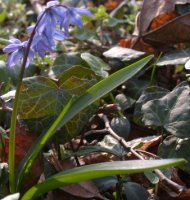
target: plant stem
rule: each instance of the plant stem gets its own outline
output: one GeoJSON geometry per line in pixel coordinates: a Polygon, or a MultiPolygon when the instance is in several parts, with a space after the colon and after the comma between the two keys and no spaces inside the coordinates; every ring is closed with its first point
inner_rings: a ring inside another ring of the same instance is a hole
{"type": "Polygon", "coordinates": [[[9,139],[9,159],[8,157],[9,165],[9,186],[11,194],[16,192],[15,171],[15,145],[16,129],[17,113],[18,111],[19,99],[21,88],[23,78],[28,56],[32,42],[34,36],[36,31],[36,29],[45,12],[44,12],[39,19],[36,24],[31,34],[25,51],[22,64],[21,67],[18,81],[16,90],[12,113],[11,118],[11,123],[9,139]]]}

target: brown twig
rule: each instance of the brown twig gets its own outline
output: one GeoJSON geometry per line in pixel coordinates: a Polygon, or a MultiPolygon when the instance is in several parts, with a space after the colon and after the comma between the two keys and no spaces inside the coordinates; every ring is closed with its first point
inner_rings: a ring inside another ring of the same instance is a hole
{"type": "MultiPolygon", "coordinates": [[[[159,175],[159,178],[161,182],[164,186],[168,186],[170,188],[175,192],[179,194],[180,193],[186,189],[185,187],[178,184],[168,178],[163,174],[161,170],[157,169],[156,169],[154,170],[153,170],[158,177],[159,175]]],[[[132,154],[136,156],[138,158],[142,160],[145,160],[143,156],[142,156],[138,153],[137,152],[137,151],[132,148],[130,150],[132,154]]]]}
{"type": "MultiPolygon", "coordinates": [[[[179,194],[180,193],[183,191],[187,190],[186,189],[185,187],[178,184],[168,178],[163,174],[161,170],[157,169],[154,170],[154,171],[160,179],[161,183],[165,186],[167,186],[179,194]]],[[[105,125],[105,129],[109,131],[110,135],[120,142],[121,145],[127,149],[129,149],[129,147],[126,141],[121,137],[116,134],[113,130],[110,125],[110,123],[108,119],[104,114],[101,113],[97,115],[104,121],[105,125]]],[[[130,147],[130,152],[138,158],[142,160],[145,160],[145,158],[141,155],[134,149],[130,147]]],[[[145,153],[145,151],[142,152],[145,153]]],[[[152,153],[151,156],[153,155],[152,153]]]]}
{"type": "MultiPolygon", "coordinates": [[[[73,144],[72,140],[68,143],[70,143],[71,148],[73,152],[77,152],[76,151],[73,144]]],[[[80,163],[77,156],[74,156],[75,160],[77,164],[77,166],[80,166],[80,163]]]]}

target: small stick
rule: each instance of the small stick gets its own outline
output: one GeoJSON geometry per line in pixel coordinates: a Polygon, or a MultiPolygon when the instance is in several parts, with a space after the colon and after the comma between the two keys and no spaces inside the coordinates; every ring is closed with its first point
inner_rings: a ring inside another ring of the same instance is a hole
{"type": "MultiPolygon", "coordinates": [[[[110,123],[108,119],[104,114],[101,113],[97,115],[103,120],[105,124],[105,128],[109,131],[110,135],[120,142],[126,149],[128,149],[130,148],[131,153],[141,160],[145,160],[145,158],[138,153],[137,152],[137,151],[132,148],[128,146],[127,142],[121,137],[116,134],[113,130],[110,125],[110,123]]],[[[175,192],[180,193],[183,191],[187,190],[186,189],[185,187],[178,184],[168,178],[163,174],[161,170],[157,169],[154,170],[154,171],[159,177],[163,185],[167,186],[173,189],[175,192]]]]}

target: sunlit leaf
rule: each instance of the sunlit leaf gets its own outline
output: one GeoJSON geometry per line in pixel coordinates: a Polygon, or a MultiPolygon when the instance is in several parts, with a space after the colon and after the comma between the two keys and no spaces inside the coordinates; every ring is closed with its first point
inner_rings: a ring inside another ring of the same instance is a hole
{"type": "Polygon", "coordinates": [[[174,135],[180,137],[186,137],[190,138],[190,125],[189,127],[190,119],[190,105],[189,101],[190,97],[190,89],[188,83],[184,82],[179,85],[172,91],[161,98],[149,101],[142,106],[143,118],[143,122],[148,126],[155,126],[164,128],[165,130],[174,135]]]}
{"type": "Polygon", "coordinates": [[[53,176],[48,178],[45,182],[38,184],[33,187],[25,193],[21,200],[36,199],[43,194],[47,192],[56,188],[64,186],[70,184],[93,179],[98,178],[104,177],[112,175],[127,174],[136,173],[157,168],[165,168],[170,166],[174,166],[186,163],[183,159],[167,159],[165,160],[138,160],[124,161],[120,161],[101,163],[89,165],[87,166],[79,167],[59,173],[53,176]]]}

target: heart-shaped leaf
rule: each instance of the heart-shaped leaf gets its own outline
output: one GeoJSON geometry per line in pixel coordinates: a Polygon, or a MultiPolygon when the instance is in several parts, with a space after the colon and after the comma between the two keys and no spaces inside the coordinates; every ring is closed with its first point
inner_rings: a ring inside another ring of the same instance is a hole
{"type": "Polygon", "coordinates": [[[56,58],[56,60],[54,62],[52,69],[55,75],[59,77],[64,71],[76,65],[82,66],[84,67],[86,66],[84,61],[81,58],[79,53],[75,53],[71,52],[72,53],[66,53],[56,58]]]}
{"type": "Polygon", "coordinates": [[[190,138],[190,125],[189,127],[190,121],[190,101],[189,103],[190,95],[190,90],[189,86],[187,82],[184,82],[179,85],[172,91],[161,98],[159,99],[151,100],[146,103],[142,106],[143,118],[143,122],[148,126],[155,126],[164,128],[165,130],[174,135],[180,137],[186,137],[190,138]]]}
{"type": "Polygon", "coordinates": [[[129,135],[131,128],[131,126],[129,120],[125,117],[116,117],[112,119],[111,122],[111,127],[119,136],[125,138],[123,139],[127,139],[128,135],[129,135]]]}
{"type": "Polygon", "coordinates": [[[107,70],[111,70],[110,69],[109,65],[105,63],[102,59],[93,55],[89,53],[83,53],[82,52],[81,57],[90,67],[96,74],[102,77],[107,77],[108,75],[108,74],[107,70]]]}
{"type": "Polygon", "coordinates": [[[142,93],[139,99],[136,101],[134,115],[134,121],[138,124],[142,124],[142,120],[143,114],[142,110],[141,110],[143,105],[147,102],[151,100],[160,98],[166,95],[169,91],[163,88],[157,87],[153,87],[155,86],[147,88],[142,92],[142,93]]]}
{"type": "Polygon", "coordinates": [[[149,195],[145,188],[139,184],[138,184],[134,182],[126,182],[128,183],[124,183],[122,193],[126,195],[126,199],[133,200],[147,200],[149,196],[149,195]]]}
{"type": "Polygon", "coordinates": [[[79,95],[95,83],[96,83],[96,79],[94,74],[91,70],[78,66],[71,68],[67,70],[60,76],[59,80],[55,80],[45,77],[40,76],[36,77],[32,77],[24,79],[22,86],[19,107],[19,112],[22,119],[26,119],[46,117],[47,116],[58,115],[63,108],[68,102],[71,98],[74,95],[78,96],[79,95]]]}
{"type": "MultiPolygon", "coordinates": [[[[59,80],[55,80],[45,77],[33,77],[24,79],[22,86],[19,107],[19,112],[22,119],[24,119],[28,126],[32,130],[38,133],[45,132],[49,128],[49,124],[52,124],[61,111],[71,98],[73,95],[78,96],[95,83],[96,83],[96,77],[93,71],[89,69],[78,66],[74,66],[69,69],[64,71],[60,76],[59,80]]],[[[97,107],[95,103],[90,106],[82,111],[76,116],[71,120],[67,124],[60,132],[65,133],[61,135],[62,141],[59,137],[59,142],[64,142],[77,134],[81,131],[83,127],[95,111],[97,107]]]]}
{"type": "Polygon", "coordinates": [[[184,139],[173,136],[168,136],[160,145],[158,151],[158,155],[164,158],[181,158],[181,157],[185,158],[188,162],[187,164],[182,166],[182,169],[190,173],[190,155],[189,153],[190,139],[186,138],[184,138],[184,139]]]}

